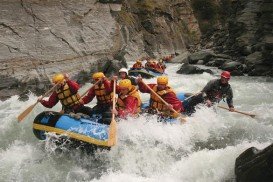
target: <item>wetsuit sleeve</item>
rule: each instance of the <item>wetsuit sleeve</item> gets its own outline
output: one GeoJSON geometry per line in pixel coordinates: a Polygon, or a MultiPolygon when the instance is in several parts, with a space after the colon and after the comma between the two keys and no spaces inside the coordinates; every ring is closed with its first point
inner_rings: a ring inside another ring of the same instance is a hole
{"type": "Polygon", "coordinates": [[[130,96],[128,96],[125,101],[125,109],[122,109],[118,110],[118,116],[122,118],[123,118],[130,114],[133,114],[137,112],[138,104],[138,99],[134,97],[130,96]]]}
{"type": "Polygon", "coordinates": [[[41,103],[44,107],[51,108],[57,104],[59,100],[56,92],[53,92],[49,98],[48,101],[44,100],[41,101],[41,103]]]}
{"type": "Polygon", "coordinates": [[[105,87],[106,92],[109,93],[113,92],[113,88],[112,83],[108,80],[104,80],[103,83],[105,87]]]}
{"type": "Polygon", "coordinates": [[[79,84],[71,80],[67,80],[67,84],[68,84],[70,91],[71,89],[72,94],[76,94],[78,91],[80,87],[81,86],[77,85],[79,84]]]}
{"type": "Polygon", "coordinates": [[[233,104],[233,92],[231,87],[229,87],[229,90],[227,92],[227,103],[229,107],[234,107],[233,104]]]}
{"type": "Polygon", "coordinates": [[[86,104],[92,101],[95,96],[95,89],[93,88],[91,89],[90,89],[87,95],[82,98],[84,104],[86,104]]]}
{"type": "Polygon", "coordinates": [[[205,86],[201,92],[202,92],[202,95],[204,99],[207,99],[207,95],[209,91],[210,92],[213,88],[217,81],[218,80],[212,80],[208,82],[206,86],[205,86]]]}
{"type": "Polygon", "coordinates": [[[172,105],[174,110],[179,111],[179,112],[184,110],[182,107],[182,102],[177,98],[175,93],[171,92],[166,94],[163,96],[163,98],[167,103],[172,105]]]}
{"type": "Polygon", "coordinates": [[[202,92],[208,93],[207,92],[212,90],[214,83],[215,85],[215,80],[210,80],[212,81],[209,81],[203,89],[202,92]]]}
{"type": "MultiPolygon", "coordinates": [[[[138,83],[138,84],[140,92],[145,93],[150,93],[151,91],[145,86],[147,85],[145,85],[141,82],[138,83]]],[[[151,88],[152,88],[157,84],[146,84],[151,88]]]]}

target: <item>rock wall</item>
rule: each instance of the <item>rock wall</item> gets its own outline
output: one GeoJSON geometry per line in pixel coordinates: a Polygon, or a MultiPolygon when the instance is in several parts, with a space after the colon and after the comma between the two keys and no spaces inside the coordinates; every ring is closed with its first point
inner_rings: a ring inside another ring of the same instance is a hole
{"type": "Polygon", "coordinates": [[[273,76],[273,59],[272,61],[273,53],[272,54],[273,46],[273,35],[272,31],[273,19],[273,2],[270,0],[226,0],[226,16],[222,22],[222,24],[218,23],[209,31],[205,34],[203,43],[205,48],[209,48],[215,50],[216,53],[224,53],[232,56],[234,60],[243,64],[244,72],[251,76],[273,76]]]}
{"type": "Polygon", "coordinates": [[[1,68],[0,98],[2,99],[15,94],[25,94],[30,90],[36,93],[40,94],[50,86],[50,77],[54,74],[60,72],[65,72],[70,74],[73,78],[84,81],[89,80],[81,78],[84,74],[85,77],[98,70],[103,71],[111,70],[114,71],[123,65],[126,66],[126,61],[134,60],[142,56],[148,55],[153,57],[157,57],[173,53],[182,53],[188,48],[194,46],[200,40],[200,32],[189,1],[185,0],[178,0],[174,1],[168,0],[146,0],[142,1],[134,0],[98,0],[2,0],[0,3],[0,58],[1,68]],[[109,69],[109,66],[114,66],[114,69],[109,69]]]}

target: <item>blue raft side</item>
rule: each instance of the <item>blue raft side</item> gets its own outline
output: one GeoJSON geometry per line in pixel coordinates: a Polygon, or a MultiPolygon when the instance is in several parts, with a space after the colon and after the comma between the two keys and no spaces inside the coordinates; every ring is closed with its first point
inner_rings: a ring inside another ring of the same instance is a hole
{"type": "Polygon", "coordinates": [[[80,134],[91,137],[92,138],[100,140],[108,140],[108,135],[109,125],[102,124],[86,119],[82,118],[79,120],[73,118],[68,115],[64,115],[60,117],[55,126],[55,128],[57,128],[71,132],[77,133],[80,134]]]}

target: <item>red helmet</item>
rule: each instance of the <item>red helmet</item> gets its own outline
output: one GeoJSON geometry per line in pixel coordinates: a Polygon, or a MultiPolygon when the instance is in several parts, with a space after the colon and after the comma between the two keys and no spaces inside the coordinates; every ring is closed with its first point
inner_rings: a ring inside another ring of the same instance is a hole
{"type": "Polygon", "coordinates": [[[221,73],[221,77],[223,77],[227,79],[230,79],[231,76],[229,71],[225,71],[221,73]]]}

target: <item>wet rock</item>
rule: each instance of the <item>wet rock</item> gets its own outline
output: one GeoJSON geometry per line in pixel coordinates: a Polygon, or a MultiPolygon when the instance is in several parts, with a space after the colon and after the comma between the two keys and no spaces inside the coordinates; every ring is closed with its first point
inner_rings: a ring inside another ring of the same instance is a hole
{"type": "Polygon", "coordinates": [[[219,67],[226,63],[230,62],[233,60],[222,58],[217,58],[213,59],[206,64],[208,66],[212,66],[219,67]]]}
{"type": "Polygon", "coordinates": [[[259,65],[254,65],[251,69],[248,74],[250,76],[271,76],[272,66],[273,65],[269,65],[261,64],[259,65]]]}
{"type": "Polygon", "coordinates": [[[183,64],[181,67],[176,73],[181,74],[201,74],[205,72],[212,74],[214,73],[209,69],[202,69],[196,66],[188,64],[183,64]]]}
{"type": "Polygon", "coordinates": [[[251,54],[246,57],[245,64],[248,66],[246,67],[250,67],[256,64],[261,64],[263,61],[263,57],[261,52],[255,52],[251,54]]]}
{"type": "Polygon", "coordinates": [[[189,63],[192,64],[196,64],[199,60],[203,60],[205,64],[206,63],[209,62],[212,57],[215,57],[215,54],[211,51],[201,50],[203,51],[196,52],[190,55],[189,58],[189,63]]]}
{"type": "Polygon", "coordinates": [[[122,3],[122,0],[98,0],[98,2],[103,3],[122,3]]]}
{"type": "Polygon", "coordinates": [[[186,52],[184,52],[181,54],[175,57],[171,60],[171,63],[188,63],[189,58],[188,60],[188,58],[190,54],[187,50],[186,52]]]}
{"type": "Polygon", "coordinates": [[[268,182],[273,180],[273,146],[271,143],[271,145],[262,150],[258,150],[257,148],[253,147],[250,148],[246,150],[236,158],[235,167],[236,182],[242,182],[259,181],[268,182]]]}

